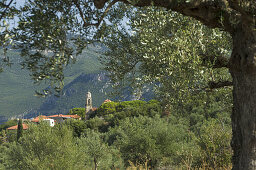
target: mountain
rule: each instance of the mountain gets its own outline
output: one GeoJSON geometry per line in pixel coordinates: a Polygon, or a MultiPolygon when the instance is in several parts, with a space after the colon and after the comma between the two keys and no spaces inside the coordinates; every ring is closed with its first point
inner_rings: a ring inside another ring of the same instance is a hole
{"type": "MultiPolygon", "coordinates": [[[[28,118],[42,114],[46,115],[60,113],[64,114],[74,107],[84,107],[85,103],[85,96],[88,91],[92,92],[93,106],[96,107],[100,106],[105,99],[110,97],[105,94],[112,90],[106,72],[102,71],[102,66],[98,60],[100,48],[100,46],[92,46],[84,51],[81,55],[77,57],[77,61],[75,64],[71,64],[67,66],[64,72],[65,76],[63,94],[59,97],[53,96],[49,96],[45,98],[42,98],[34,96],[35,90],[39,90],[48,86],[44,84],[39,86],[35,86],[29,75],[29,71],[21,69],[18,53],[14,51],[9,51],[9,56],[12,58],[13,64],[11,68],[6,68],[4,72],[0,74],[0,123],[8,117],[15,117],[24,116],[28,118]]],[[[132,100],[137,98],[130,94],[128,88],[123,91],[124,97],[120,100],[132,100]]],[[[145,100],[150,100],[153,96],[152,89],[142,95],[145,100]]],[[[118,98],[111,98],[109,99],[114,100],[118,98]]]]}
{"type": "MultiPolygon", "coordinates": [[[[32,110],[29,114],[25,115],[25,118],[29,118],[37,116],[40,114],[45,115],[59,114],[60,113],[64,114],[68,113],[70,109],[78,107],[85,107],[86,95],[89,90],[92,95],[92,101],[93,107],[98,107],[107,99],[115,100],[119,99],[123,101],[132,100],[136,99],[136,97],[130,94],[127,89],[123,91],[124,97],[120,99],[116,97],[112,98],[106,95],[112,91],[111,84],[109,83],[109,79],[106,72],[101,72],[99,73],[93,73],[85,74],[87,73],[82,73],[76,78],[65,86],[63,89],[63,95],[57,97],[53,95],[46,98],[42,103],[38,109],[32,110]]],[[[141,98],[147,101],[153,98],[153,94],[151,90],[142,94],[141,98]]]]}
{"type": "MultiPolygon", "coordinates": [[[[24,115],[40,107],[42,103],[46,100],[45,98],[35,97],[35,90],[40,90],[48,86],[47,84],[35,85],[31,79],[29,74],[31,73],[27,70],[23,69],[22,70],[20,64],[21,60],[18,52],[13,50],[9,50],[8,55],[12,63],[11,67],[5,67],[4,72],[0,73],[0,112],[1,120],[7,117],[14,117],[18,115],[24,115]]],[[[97,73],[101,72],[102,67],[98,60],[99,53],[94,52],[100,47],[92,47],[85,50],[81,55],[77,57],[77,60],[75,64],[71,64],[67,66],[64,72],[65,76],[65,81],[64,79],[65,84],[69,84],[71,82],[83,73],[88,74],[97,73]]]]}
{"type": "Polygon", "coordinates": [[[60,113],[64,114],[68,112],[71,108],[78,107],[84,107],[85,105],[85,97],[88,91],[92,92],[93,106],[99,107],[107,97],[106,92],[110,90],[106,73],[100,72],[102,73],[89,73],[91,74],[82,73],[76,78],[65,86],[63,90],[63,94],[59,97],[57,97],[53,95],[46,98],[42,103],[39,108],[35,110],[36,113],[47,114],[45,115],[52,114],[60,113]]]}

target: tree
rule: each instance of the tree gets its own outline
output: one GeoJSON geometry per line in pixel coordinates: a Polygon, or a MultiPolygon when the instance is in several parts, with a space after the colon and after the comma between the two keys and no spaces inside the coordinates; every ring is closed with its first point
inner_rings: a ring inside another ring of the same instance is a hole
{"type": "Polygon", "coordinates": [[[72,108],[74,109],[70,109],[69,114],[75,115],[75,114],[79,115],[84,121],[85,115],[85,108],[72,108]]]}
{"type": "Polygon", "coordinates": [[[202,156],[202,160],[207,164],[214,169],[217,169],[221,167],[226,169],[231,163],[231,157],[232,153],[229,141],[230,141],[231,137],[231,128],[219,120],[217,119],[212,119],[204,122],[200,129],[198,143],[200,147],[200,152],[202,156]]]}
{"type": "MultiPolygon", "coordinates": [[[[214,30],[207,29],[206,27],[192,19],[176,13],[157,8],[146,8],[142,10],[133,12],[129,25],[130,30],[128,31],[114,27],[107,30],[111,33],[102,41],[109,49],[103,59],[106,70],[110,72],[111,80],[120,87],[120,83],[125,88],[130,87],[143,89],[147,83],[154,84],[154,89],[159,99],[166,108],[166,110],[171,109],[172,115],[175,111],[184,114],[191,111],[190,107],[195,107],[196,101],[200,100],[207,101],[207,97],[222,93],[225,95],[230,93],[230,88],[226,88],[221,90],[212,90],[214,81],[220,82],[229,82],[230,76],[226,68],[221,68],[218,62],[212,61],[201,55],[207,52],[208,56],[222,55],[226,57],[222,59],[227,60],[230,49],[230,38],[227,34],[216,29],[214,30]]],[[[228,94],[227,99],[232,98],[228,94]]],[[[231,102],[228,99],[225,103],[231,102]]]]}
{"type": "Polygon", "coordinates": [[[99,169],[98,168],[102,169],[106,168],[107,169],[112,166],[114,166],[113,168],[119,164],[120,165],[118,162],[120,162],[120,157],[118,151],[114,148],[109,147],[106,143],[105,144],[101,138],[101,137],[100,133],[98,133],[92,130],[87,130],[86,135],[87,136],[82,137],[79,139],[78,140],[78,144],[80,147],[80,149],[88,155],[88,160],[85,161],[88,162],[92,163],[95,170],[99,169]],[[119,156],[119,160],[118,158],[119,156]]]}
{"type": "Polygon", "coordinates": [[[160,104],[161,103],[156,100],[151,100],[147,102],[145,101],[137,100],[133,100],[135,101],[112,102],[103,103],[97,110],[94,115],[95,117],[94,119],[90,119],[86,122],[88,126],[88,127],[93,129],[94,126],[98,124],[99,128],[101,131],[105,129],[107,129],[107,127],[113,127],[119,124],[120,121],[128,117],[137,117],[141,115],[146,116],[153,117],[158,114],[159,115],[161,115],[162,111],[160,104]],[[97,117],[100,117],[104,119],[100,119],[97,117]]]}
{"type": "Polygon", "coordinates": [[[189,133],[188,127],[185,123],[181,123],[175,119],[168,122],[167,120],[160,118],[158,115],[152,118],[144,116],[134,117],[128,117],[120,121],[119,126],[115,126],[114,128],[110,128],[109,132],[106,135],[106,139],[110,145],[116,146],[120,151],[125,162],[126,166],[128,166],[130,160],[135,166],[142,165],[147,165],[152,168],[156,168],[161,166],[161,165],[174,167],[176,166],[178,167],[184,163],[180,160],[186,158],[186,152],[194,150],[191,154],[194,159],[198,154],[198,147],[195,142],[193,138],[193,133],[189,133]]]}
{"type": "MultiPolygon", "coordinates": [[[[232,143],[232,147],[234,152],[233,157],[233,169],[256,169],[256,151],[255,153],[256,143],[255,133],[256,129],[256,109],[255,105],[256,101],[255,84],[256,80],[255,75],[255,65],[256,45],[255,47],[256,39],[255,21],[256,11],[256,1],[235,1],[231,0],[215,1],[198,1],[194,0],[188,1],[174,1],[176,0],[167,1],[147,0],[125,1],[119,0],[125,3],[140,7],[153,5],[166,8],[168,10],[176,11],[186,16],[192,17],[206,25],[207,27],[214,28],[220,28],[229,33],[232,38],[233,47],[231,56],[228,63],[228,67],[233,80],[233,102],[232,125],[233,132],[232,143]]],[[[102,9],[108,0],[95,0],[95,6],[102,9]]]]}
{"type": "Polygon", "coordinates": [[[66,125],[71,129],[73,130],[73,136],[75,137],[79,137],[84,133],[86,128],[87,128],[86,123],[86,122],[80,120],[70,119],[68,120],[67,120],[63,123],[66,125]]]}
{"type": "Polygon", "coordinates": [[[7,131],[3,130],[1,131],[0,132],[0,145],[7,142],[7,137],[6,132],[7,131]]]}
{"type": "Polygon", "coordinates": [[[4,158],[1,163],[6,166],[4,169],[49,169],[47,168],[56,169],[84,169],[84,161],[86,157],[85,154],[80,151],[76,144],[71,131],[64,125],[60,126],[51,127],[43,122],[38,125],[29,124],[28,132],[24,134],[22,138],[20,138],[19,142],[14,142],[8,143],[1,148],[1,157],[4,158]]]}
{"type": "Polygon", "coordinates": [[[14,16],[18,14],[19,12],[15,5],[15,1],[13,0],[4,0],[0,2],[0,47],[2,48],[1,53],[2,56],[0,60],[0,72],[2,72],[3,71],[5,66],[11,66],[12,63],[10,59],[7,54],[7,50],[10,45],[12,45],[13,39],[12,41],[13,35],[11,29],[12,22],[14,18],[14,16]]]}
{"type": "MultiPolygon", "coordinates": [[[[232,125],[233,132],[232,143],[232,147],[234,151],[233,160],[233,169],[255,169],[256,141],[255,135],[256,127],[256,109],[255,105],[256,101],[256,88],[255,84],[256,80],[255,74],[256,36],[255,24],[256,2],[252,0],[236,1],[238,0],[207,0],[203,1],[197,0],[133,0],[129,1],[125,0],[109,0],[61,1],[39,1],[25,1],[27,2],[22,9],[23,13],[19,16],[20,20],[17,41],[22,43],[18,45],[23,48],[22,55],[24,59],[23,66],[31,70],[33,79],[37,82],[49,79],[54,83],[52,85],[58,92],[63,85],[59,80],[63,80],[64,76],[62,71],[65,65],[69,64],[73,58],[72,54],[79,54],[84,47],[95,38],[92,32],[94,30],[93,26],[100,27],[102,32],[106,27],[107,23],[104,18],[115,24],[122,21],[123,16],[127,14],[121,7],[119,1],[129,5],[130,11],[132,6],[136,7],[155,6],[175,11],[183,15],[192,17],[199,21],[210,28],[219,28],[230,34],[232,38],[232,53],[226,66],[222,60],[219,62],[229,68],[233,81],[233,102],[232,125]],[[69,38],[71,33],[76,38],[69,38]],[[73,49],[74,44],[77,48],[73,49]]],[[[99,33],[96,38],[102,38],[99,33]]],[[[46,90],[44,94],[50,92],[46,90]]]]}
{"type": "Polygon", "coordinates": [[[23,133],[23,128],[22,119],[19,119],[18,123],[17,134],[17,140],[18,142],[21,137],[22,137],[23,133]]]}

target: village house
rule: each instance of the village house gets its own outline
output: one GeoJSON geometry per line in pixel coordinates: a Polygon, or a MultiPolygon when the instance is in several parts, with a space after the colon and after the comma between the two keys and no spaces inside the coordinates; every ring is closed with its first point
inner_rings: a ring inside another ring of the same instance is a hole
{"type": "Polygon", "coordinates": [[[76,119],[80,120],[82,118],[78,115],[67,115],[57,114],[59,115],[54,115],[48,116],[49,118],[55,120],[55,122],[61,123],[66,120],[69,119],[76,119]]]}
{"type": "MultiPolygon", "coordinates": [[[[18,129],[18,125],[14,125],[16,126],[12,126],[8,128],[6,129],[8,130],[17,130],[18,129]]],[[[22,126],[23,126],[23,130],[27,130],[28,129],[28,125],[23,123],[22,126]]]]}
{"type": "Polygon", "coordinates": [[[41,115],[37,117],[32,119],[31,122],[39,123],[41,121],[47,122],[47,124],[49,124],[52,128],[55,124],[55,120],[48,117],[48,116],[41,115]]]}

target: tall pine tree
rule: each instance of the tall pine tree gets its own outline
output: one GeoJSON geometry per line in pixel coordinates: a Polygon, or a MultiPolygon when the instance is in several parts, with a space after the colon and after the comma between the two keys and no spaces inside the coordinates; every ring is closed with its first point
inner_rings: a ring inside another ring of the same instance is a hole
{"type": "Polygon", "coordinates": [[[17,143],[19,139],[21,136],[22,138],[23,130],[22,119],[19,119],[18,123],[17,134],[17,143]]]}

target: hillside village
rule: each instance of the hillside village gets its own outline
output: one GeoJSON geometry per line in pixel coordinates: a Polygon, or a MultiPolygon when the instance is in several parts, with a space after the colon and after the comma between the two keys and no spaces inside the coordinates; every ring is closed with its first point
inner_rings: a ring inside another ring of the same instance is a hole
{"type": "MultiPolygon", "coordinates": [[[[30,124],[31,122],[34,123],[46,122],[49,126],[53,127],[54,126],[58,123],[62,123],[67,120],[70,119],[80,120],[83,118],[84,121],[89,119],[90,115],[94,113],[97,109],[95,106],[94,108],[92,102],[93,104],[92,96],[91,92],[88,91],[86,95],[85,104],[85,110],[84,115],[80,115],[80,116],[76,114],[72,115],[65,115],[61,114],[53,115],[45,116],[47,115],[40,115],[34,118],[28,119],[22,119],[22,122],[27,122],[22,124],[23,128],[23,130],[27,130],[29,126],[27,125],[28,121],[30,124]]],[[[7,130],[16,130],[18,129],[18,125],[13,126],[9,127],[8,126],[7,130]]],[[[111,100],[107,99],[104,102],[104,103],[111,102],[111,100]]]]}

